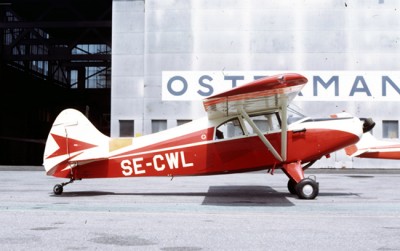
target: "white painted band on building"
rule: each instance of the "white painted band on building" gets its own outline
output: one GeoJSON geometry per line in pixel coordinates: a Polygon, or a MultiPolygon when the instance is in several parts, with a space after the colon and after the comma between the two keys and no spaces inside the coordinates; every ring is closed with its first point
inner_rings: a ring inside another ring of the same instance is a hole
{"type": "Polygon", "coordinates": [[[283,72],[275,71],[162,71],[162,100],[167,101],[186,101],[201,100],[207,97],[250,82],[261,77],[288,72],[293,72],[301,74],[308,78],[308,83],[296,99],[298,101],[400,101],[400,71],[287,71],[283,72]]]}

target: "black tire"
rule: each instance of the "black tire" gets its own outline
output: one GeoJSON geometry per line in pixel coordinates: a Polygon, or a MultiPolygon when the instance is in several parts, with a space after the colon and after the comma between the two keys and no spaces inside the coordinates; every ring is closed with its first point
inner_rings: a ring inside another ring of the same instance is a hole
{"type": "Polygon", "coordinates": [[[310,199],[315,199],[319,193],[319,185],[315,180],[308,178],[306,178],[302,180],[296,185],[296,190],[297,194],[300,199],[307,199],[312,200],[310,199]]]}
{"type": "Polygon", "coordinates": [[[61,195],[63,192],[63,186],[59,184],[56,184],[53,189],[54,194],[57,195],[61,195]]]}
{"type": "Polygon", "coordinates": [[[291,179],[289,179],[288,182],[287,186],[290,193],[291,194],[295,195],[296,193],[297,195],[296,186],[297,184],[295,180],[291,179]]]}

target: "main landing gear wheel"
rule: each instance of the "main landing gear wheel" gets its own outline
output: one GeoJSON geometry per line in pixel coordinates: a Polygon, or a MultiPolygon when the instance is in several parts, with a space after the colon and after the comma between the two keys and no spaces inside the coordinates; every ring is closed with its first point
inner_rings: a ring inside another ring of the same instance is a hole
{"type": "Polygon", "coordinates": [[[296,186],[296,192],[299,198],[302,199],[315,199],[319,192],[319,184],[314,180],[309,178],[305,178],[299,182],[296,186]]]}
{"type": "Polygon", "coordinates": [[[290,193],[291,194],[295,195],[296,193],[297,195],[296,188],[297,182],[296,184],[295,180],[291,179],[289,179],[288,182],[287,186],[290,193]]]}

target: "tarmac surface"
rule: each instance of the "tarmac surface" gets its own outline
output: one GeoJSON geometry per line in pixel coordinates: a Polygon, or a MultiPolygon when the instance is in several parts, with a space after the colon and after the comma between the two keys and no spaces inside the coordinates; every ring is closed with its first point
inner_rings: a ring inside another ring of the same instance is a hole
{"type": "Polygon", "coordinates": [[[36,168],[14,172],[12,167],[2,167],[0,173],[0,250],[175,250],[179,251],[212,250],[400,250],[400,170],[307,170],[308,175],[315,175],[320,185],[320,195],[314,200],[301,200],[287,192],[287,177],[279,171],[272,176],[263,172],[213,176],[162,178],[101,179],[77,181],[65,187],[62,196],[53,196],[52,189],[55,184],[67,181],[47,176],[36,168]]]}

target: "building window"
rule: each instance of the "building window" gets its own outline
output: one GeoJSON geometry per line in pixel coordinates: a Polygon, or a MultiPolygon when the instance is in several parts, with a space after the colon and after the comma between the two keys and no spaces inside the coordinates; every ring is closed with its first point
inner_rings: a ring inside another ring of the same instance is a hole
{"type": "Polygon", "coordinates": [[[191,122],[191,120],[177,120],[177,124],[178,126],[191,122]]]}
{"type": "Polygon", "coordinates": [[[167,121],[165,120],[152,120],[152,133],[154,133],[166,130],[167,128],[167,121]]]}
{"type": "Polygon", "coordinates": [[[383,138],[399,138],[398,131],[399,133],[399,128],[398,121],[390,120],[386,120],[388,121],[383,121],[383,138]]]}
{"type": "Polygon", "coordinates": [[[119,127],[120,137],[133,137],[134,135],[134,120],[119,120],[119,127]]]}

